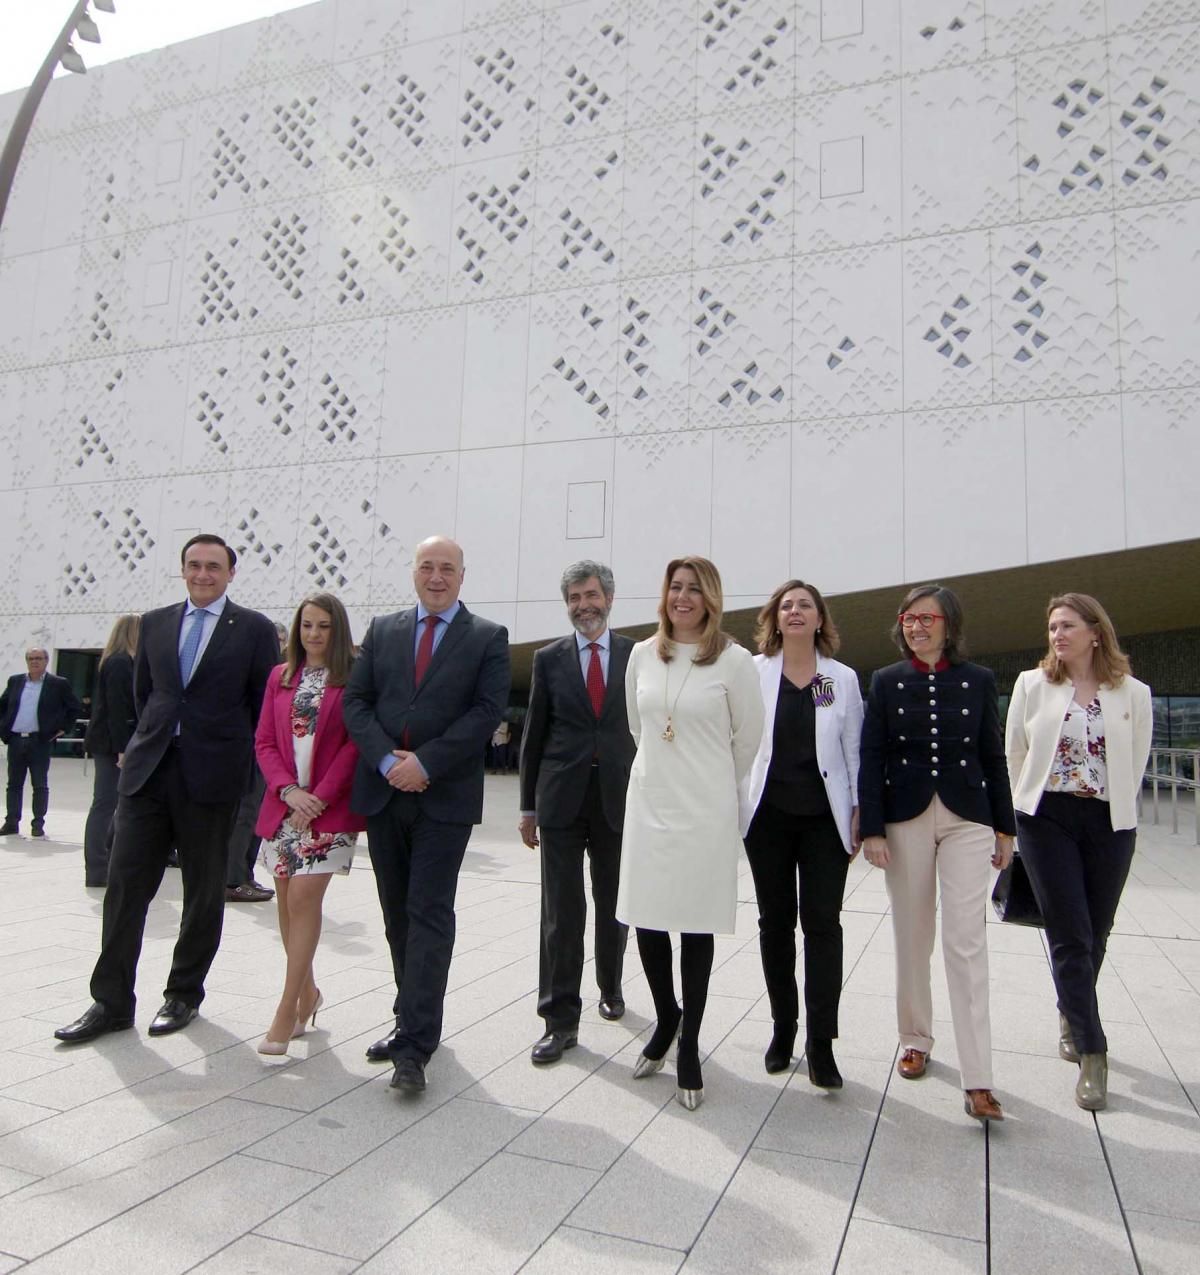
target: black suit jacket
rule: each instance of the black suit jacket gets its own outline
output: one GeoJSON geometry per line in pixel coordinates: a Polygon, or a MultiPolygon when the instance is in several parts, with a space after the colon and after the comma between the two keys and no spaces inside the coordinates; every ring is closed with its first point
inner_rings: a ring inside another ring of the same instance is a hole
{"type": "Polygon", "coordinates": [[[624,685],[627,663],[634,644],[630,638],[610,632],[609,670],[601,716],[597,719],[589,699],[574,633],[535,652],[520,763],[521,810],[535,810],[539,827],[562,827],[571,823],[582,809],[594,759],[597,763],[604,815],[610,826],[619,831],[623,826],[626,791],[636,747],[629,730],[624,685]]]}
{"type": "Polygon", "coordinates": [[[118,755],[125,751],[136,724],[136,713],[133,690],[134,658],[123,651],[115,651],[100,666],[92,701],[92,712],[85,736],[85,750],[88,755],[118,755]]]}
{"type": "MultiPolygon", "coordinates": [[[[72,733],[75,721],[82,716],[82,707],[66,679],[47,671],[38,704],[38,738],[45,743],[59,733],[72,733]]],[[[7,745],[11,738],[23,691],[28,678],[26,674],[15,674],[9,678],[6,688],[0,696],[0,740],[7,745]]]]}
{"type": "Polygon", "coordinates": [[[135,663],[134,696],[137,726],[126,748],[119,781],[119,793],[127,796],[139,793],[171,746],[178,723],[180,758],[189,799],[202,804],[237,802],[246,788],[253,748],[253,737],[268,677],[278,660],[278,642],[272,622],[263,615],[228,601],[186,689],[181,682],[178,647],[185,606],[183,602],[148,612],[143,617],[135,663]]]}
{"type": "Polygon", "coordinates": [[[936,794],[956,816],[1014,835],[1016,828],[999,719],[995,678],[990,670],[966,661],[932,673],[905,660],[874,672],[866,705],[860,755],[859,786],[860,832],[862,836],[885,836],[885,822],[901,822],[921,815],[936,794]]]}
{"type": "Polygon", "coordinates": [[[482,820],[485,749],[507,705],[511,677],[507,629],[461,607],[441,639],[419,688],[414,686],[416,608],[375,618],[369,626],[343,696],[344,719],[349,733],[361,753],[353,784],[352,809],[365,816],[379,813],[396,792],[378,772],[379,761],[391,751],[408,746],[429,775],[430,787],[416,797],[423,812],[438,822],[475,824],[482,820]]]}

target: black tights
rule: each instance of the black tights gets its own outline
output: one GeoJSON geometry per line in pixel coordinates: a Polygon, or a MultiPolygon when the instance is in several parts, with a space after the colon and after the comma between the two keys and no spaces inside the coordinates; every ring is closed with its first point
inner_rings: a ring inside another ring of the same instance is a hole
{"type": "Polygon", "coordinates": [[[714,957],[714,939],[712,934],[681,933],[681,957],[682,1011],[675,998],[670,935],[664,931],[638,928],[636,932],[639,952],[654,1003],[657,1020],[655,1031],[644,1051],[647,1057],[655,1059],[665,1056],[678,1026],[680,1060],[695,1060],[698,1071],[698,1042],[714,957]]]}

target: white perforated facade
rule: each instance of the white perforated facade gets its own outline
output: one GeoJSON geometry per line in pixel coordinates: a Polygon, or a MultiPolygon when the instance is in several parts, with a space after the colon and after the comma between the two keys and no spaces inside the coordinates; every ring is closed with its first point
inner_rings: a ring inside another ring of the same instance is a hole
{"type": "MultiPolygon", "coordinates": [[[[306,8],[53,84],[27,149],[0,243],[0,470],[9,566],[0,583],[5,668],[32,635],[57,648],[101,644],[114,614],[175,599],[178,545],[197,528],[223,532],[243,555],[234,596],[281,617],[309,587],[332,587],[361,619],[410,597],[409,551],[424,534],[446,529],[466,546],[466,601],[527,641],[560,632],[559,569],[579,556],[613,562],[624,623],[651,618],[664,560],[677,552],[705,552],[723,569],[730,606],[751,606],[791,572],[833,593],[1200,536],[1200,2],[1173,0],[328,0],[306,8]]],[[[17,96],[0,99],[2,129],[17,96]]]]}

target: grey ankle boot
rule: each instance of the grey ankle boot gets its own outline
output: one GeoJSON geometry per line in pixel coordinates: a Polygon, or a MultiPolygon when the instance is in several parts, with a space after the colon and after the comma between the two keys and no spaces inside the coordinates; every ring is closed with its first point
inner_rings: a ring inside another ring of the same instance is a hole
{"type": "Polygon", "coordinates": [[[1103,1053],[1084,1053],[1080,1060],[1080,1073],[1075,1092],[1075,1103],[1084,1110],[1093,1111],[1103,1110],[1107,1104],[1107,1055],[1103,1053]]]}
{"type": "Polygon", "coordinates": [[[1059,1011],[1059,1054],[1060,1058],[1066,1061],[1078,1064],[1080,1060],[1080,1055],[1074,1044],[1069,1023],[1065,1016],[1059,1011]]]}

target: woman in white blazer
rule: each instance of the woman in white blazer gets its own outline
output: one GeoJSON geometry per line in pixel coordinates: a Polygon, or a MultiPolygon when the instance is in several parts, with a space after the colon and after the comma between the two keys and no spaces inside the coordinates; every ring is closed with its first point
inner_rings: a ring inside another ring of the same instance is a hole
{"type": "Polygon", "coordinates": [[[760,747],[739,793],[739,821],[754,879],[758,903],[760,953],[772,1012],[773,1035],[763,1060],[769,1074],[789,1068],[798,1028],[799,1002],[796,979],[796,928],[798,919],[804,936],[805,1052],[810,1082],[825,1088],[843,1087],[831,1045],[837,1034],[843,960],[843,941],[840,917],[848,865],[859,849],[856,791],[863,706],[856,673],[832,658],[840,641],[823,597],[815,586],[793,578],[777,588],[758,615],[756,637],[760,654],[754,657],[766,716],[760,747]]]}
{"type": "Polygon", "coordinates": [[[1060,1016],[1060,1057],[1081,1064],[1074,1100],[1085,1110],[1101,1110],[1107,1101],[1107,1041],[1099,1018],[1096,984],[1110,932],[1135,849],[1137,796],[1151,746],[1152,717],[1150,688],[1131,676],[1108,615],[1095,599],[1079,592],[1053,597],[1048,606],[1049,650],[1037,668],[1020,674],[1013,691],[1006,727],[1006,752],[1016,812],[1020,851],[1044,917],[1060,1016]]]}

